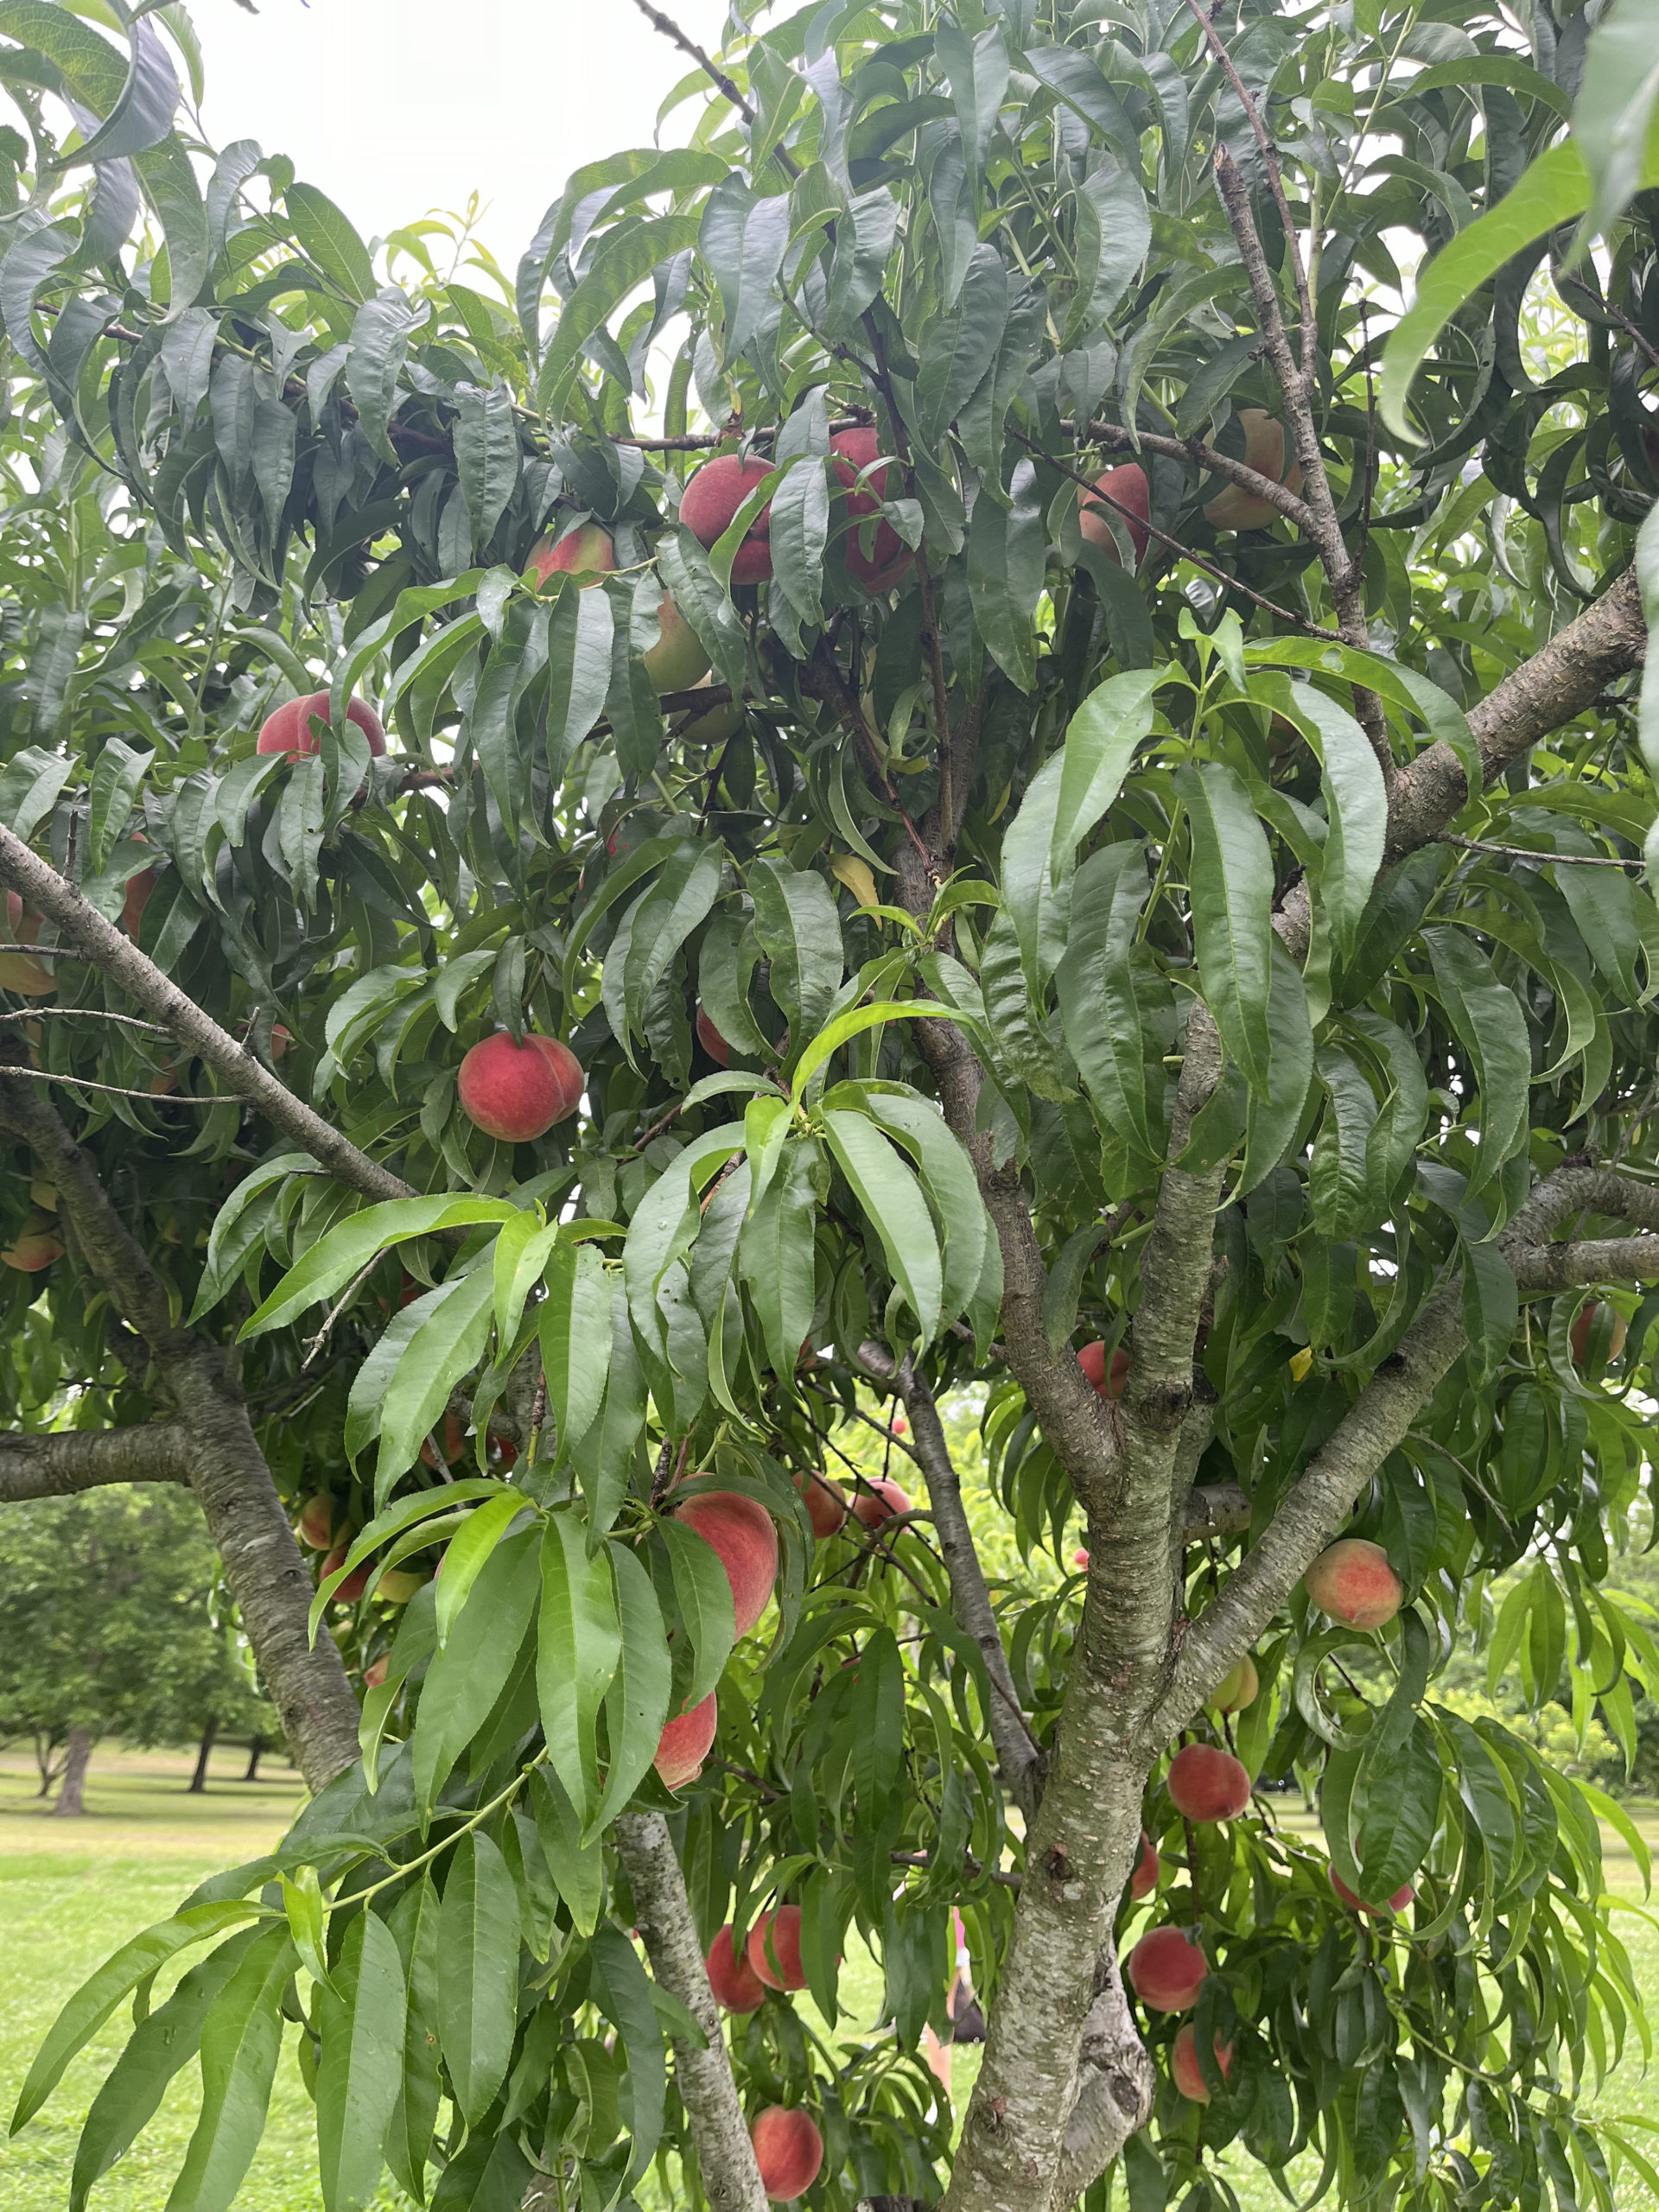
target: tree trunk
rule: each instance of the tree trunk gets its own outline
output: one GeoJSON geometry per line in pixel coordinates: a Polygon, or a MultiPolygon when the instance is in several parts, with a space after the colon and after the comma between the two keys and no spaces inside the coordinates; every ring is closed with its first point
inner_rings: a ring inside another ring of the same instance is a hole
{"type": "Polygon", "coordinates": [[[259,1763],[264,1745],[264,1738],[256,1732],[250,1740],[248,1764],[243,1779],[246,1783],[257,1781],[259,1763]]]}
{"type": "Polygon", "coordinates": [[[84,1785],[95,1738],[91,1729],[79,1726],[69,1732],[61,1786],[54,1811],[54,1816],[80,1816],[84,1811],[84,1785]]]}
{"type": "Polygon", "coordinates": [[[52,1732],[36,1732],[33,1738],[34,1747],[41,1783],[37,1796],[41,1798],[48,1797],[60,1769],[56,1762],[57,1738],[52,1732]]]}
{"type": "Polygon", "coordinates": [[[204,1726],[194,1775],[187,1794],[205,1794],[210,1757],[219,1730],[218,1716],[209,1716],[204,1726]]]}

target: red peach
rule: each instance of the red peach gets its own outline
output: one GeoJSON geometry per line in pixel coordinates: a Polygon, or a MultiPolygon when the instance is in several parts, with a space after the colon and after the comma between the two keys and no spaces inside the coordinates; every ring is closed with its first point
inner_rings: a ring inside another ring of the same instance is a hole
{"type": "Polygon", "coordinates": [[[1127,1963],[1128,1976],[1139,1998],[1152,2010],[1176,2012],[1191,2009],[1209,1972],[1205,1953],[1184,1928],[1166,1923],[1144,1935],[1132,1949],[1127,1963]]]}
{"type": "Polygon", "coordinates": [[[1109,1400],[1119,1400],[1122,1397],[1130,1363],[1128,1351],[1121,1346],[1113,1351],[1109,1376],[1106,1363],[1106,1347],[1103,1342],[1097,1341],[1084,1346],[1077,1355],[1078,1363],[1090,1385],[1099,1395],[1109,1400]]]}
{"type": "Polygon", "coordinates": [[[1155,1889],[1160,1877],[1161,1864],[1160,1856],[1148,1834],[1142,1830],[1140,1852],[1129,1882],[1129,1894],[1133,1901],[1140,1901],[1155,1889]]]}
{"type": "Polygon", "coordinates": [[[1194,1821],[1206,1823],[1236,1818],[1246,1809],[1251,1795],[1251,1780],[1248,1770],[1230,1753],[1212,1745],[1190,1744],[1176,1755],[1166,1775],[1166,1786],[1171,1801],[1184,1816],[1194,1821]]]}
{"type": "MultiPolygon", "coordinates": [[[[255,747],[258,754],[285,753],[302,757],[315,756],[321,749],[321,741],[312,727],[313,720],[330,723],[329,691],[323,690],[280,705],[264,722],[255,747]]],[[[372,756],[383,756],[385,752],[384,728],[377,715],[364,702],[353,696],[346,703],[347,719],[363,732],[372,756]]]]}
{"type": "Polygon", "coordinates": [[[705,1968],[713,1996],[725,2012],[747,2015],[757,2010],[764,2001],[767,1990],[748,1962],[746,1955],[736,1950],[733,1926],[729,1923],[719,1930],[705,1958],[705,1968]]]}
{"type": "Polygon", "coordinates": [[[707,1055],[722,1070],[729,1065],[730,1048],[699,1001],[694,1025],[696,1039],[707,1055]]]}
{"type": "Polygon", "coordinates": [[[842,1528],[847,1515],[846,1496],[840,1485],[818,1470],[796,1476],[795,1485],[804,1497],[814,1535],[820,1541],[836,1534],[842,1528]]]}
{"type": "Polygon", "coordinates": [[[610,534],[591,521],[563,535],[556,543],[544,536],[533,549],[527,565],[534,569],[540,588],[555,574],[573,574],[582,579],[583,588],[598,582],[603,575],[611,572],[615,567],[614,544],[610,534]]]}
{"type": "Polygon", "coordinates": [[[802,1916],[800,1907],[788,1904],[760,1916],[751,1929],[746,1947],[748,1964],[766,1988],[799,1990],[808,1986],[800,1953],[802,1916]]]}
{"type": "Polygon", "coordinates": [[[1402,1911],[1414,1897],[1414,1886],[1408,1882],[1391,1895],[1385,1904],[1375,1904],[1364,1902],[1339,1878],[1333,1868],[1328,1868],[1328,1876],[1331,1886],[1344,1905],[1355,1912],[1374,1916],[1402,1911]]]}
{"type": "Polygon", "coordinates": [[[389,1654],[383,1653],[371,1662],[365,1671],[363,1678],[365,1688],[373,1689],[384,1685],[389,1672],[389,1654]]]}
{"type": "Polygon", "coordinates": [[[1590,1360],[1592,1332],[1605,1321],[1607,1336],[1606,1363],[1618,1358],[1624,1350],[1629,1329],[1625,1317],[1605,1300],[1590,1300],[1581,1308],[1570,1330],[1570,1346],[1574,1364],[1582,1370],[1590,1360]]]}
{"type": "Polygon", "coordinates": [[[912,1510],[910,1497],[897,1482],[887,1477],[868,1478],[868,1488],[860,1491],[854,1498],[852,1510],[855,1518],[867,1528],[875,1528],[890,1518],[907,1513],[912,1510]]]}
{"type": "Polygon", "coordinates": [[[1090,1562],[1090,1553],[1087,1548],[1078,1548],[1073,1553],[1073,1566],[1080,1570],[1086,1570],[1090,1562]]]}
{"type": "Polygon", "coordinates": [[[1396,1616],[1403,1600],[1403,1588],[1382,1547],[1367,1540],[1344,1537],[1332,1544],[1315,1559],[1305,1573],[1304,1585],[1313,1604],[1333,1621],[1366,1631],[1380,1628],[1396,1616]]]}
{"type": "Polygon", "coordinates": [[[63,1255],[64,1246],[48,1217],[41,1212],[30,1212],[12,1243],[0,1250],[0,1262],[17,1272],[31,1274],[41,1272],[63,1255]]]}
{"type": "MultiPolygon", "coordinates": [[[[365,1560],[332,1593],[333,1603],[355,1604],[364,1596],[372,1570],[372,1562],[365,1560]]],[[[332,1549],[324,1560],[321,1570],[321,1580],[325,1580],[343,1567],[348,1555],[348,1544],[341,1543],[332,1549]]]]}
{"type": "MultiPolygon", "coordinates": [[[[703,547],[712,548],[729,526],[744,502],[770,473],[768,463],[757,458],[741,461],[734,454],[715,457],[695,472],[685,485],[679,512],[681,521],[703,547]]],[[[761,582],[772,574],[769,539],[770,503],[753,522],[733,564],[733,583],[761,582]]]]}
{"type": "Polygon", "coordinates": [[[307,1501],[300,1516],[297,1531],[302,1542],[311,1549],[326,1551],[331,1548],[333,1541],[334,1510],[333,1498],[324,1493],[317,1493],[307,1501]]]}
{"type": "Polygon", "coordinates": [[[859,482],[860,475],[879,459],[881,444],[876,429],[867,425],[836,433],[830,440],[833,473],[846,493],[847,511],[855,525],[845,542],[845,556],[849,573],[873,592],[887,591],[913,560],[913,552],[885,518],[876,524],[868,551],[865,551],[865,518],[878,513],[888,490],[889,468],[884,463],[859,482]]]}
{"type": "Polygon", "coordinates": [[[777,1532],[770,1515],[758,1502],[734,1493],[709,1492],[692,1496],[677,1509],[676,1518],[709,1543],[719,1557],[732,1589],[736,1635],[744,1637],[757,1624],[771,1599],[779,1567],[777,1532]]]}
{"type": "Polygon", "coordinates": [[[750,2133],[756,2161],[766,2196],[773,2202],[785,2202],[801,2196],[817,2177],[823,2164],[823,2142],[819,2130],[807,2113],[772,2105],[761,2112],[752,2123],[750,2133]]]}
{"type": "MultiPolygon", "coordinates": [[[[1188,2100],[1205,2106],[1211,2102],[1211,2094],[1202,2072],[1197,2051],[1194,2026],[1187,2023],[1178,2032],[1171,2054],[1171,2076],[1178,2091],[1188,2100]]],[[[1211,2047],[1215,2061],[1224,2082],[1230,2080],[1234,2047],[1228,2044],[1211,2047]]]]}
{"type": "Polygon", "coordinates": [[[139,937],[143,914],[159,879],[157,868],[150,866],[129,879],[126,884],[123,908],[122,923],[128,934],[137,942],[139,937]]]}
{"type": "Polygon", "coordinates": [[[1150,537],[1145,524],[1150,515],[1149,488],[1145,472],[1139,464],[1128,463],[1107,469],[1095,480],[1094,488],[1079,491],[1079,527],[1085,540],[1099,548],[1121,566],[1121,549],[1112,526],[1113,518],[1127,529],[1136,566],[1144,556],[1150,537]],[[1117,512],[1124,507],[1132,511],[1128,516],[1117,512]]]}
{"type": "Polygon", "coordinates": [[[477,1127],[496,1138],[513,1142],[535,1139],[579,1106],[585,1077],[573,1054],[556,1040],[526,1033],[522,1045],[515,1045],[510,1034],[500,1031],[472,1047],[461,1062],[457,1087],[462,1109],[477,1127]]]}
{"type": "Polygon", "coordinates": [[[663,1731],[653,1763],[658,1775],[668,1789],[677,1791],[697,1777],[715,1736],[718,1719],[716,1695],[712,1692],[690,1712],[669,1721],[663,1731]]]}

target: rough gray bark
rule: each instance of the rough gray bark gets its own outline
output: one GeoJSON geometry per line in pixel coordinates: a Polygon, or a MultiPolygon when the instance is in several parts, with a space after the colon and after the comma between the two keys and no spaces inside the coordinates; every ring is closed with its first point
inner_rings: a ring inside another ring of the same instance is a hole
{"type": "Polygon", "coordinates": [[[1005,1783],[1028,1818],[1033,1812],[1042,1788],[1045,1758],[1027,1723],[1009,1668],[963,1498],[961,1485],[931,1388],[909,1358],[896,1363],[884,1345],[870,1340],[859,1346],[859,1363],[897,1389],[907,1409],[918,1462],[926,1478],[935,1529],[950,1579],[953,1612],[982,1652],[991,1687],[988,1724],[1005,1783]]]}
{"type": "Polygon", "coordinates": [[[1099,1993],[1085,2020],[1081,2046],[1078,2092],[1066,2123],[1050,2202],[1056,2212],[1073,2202],[1104,2171],[1129,2136],[1145,2126],[1151,2113],[1156,2087],[1155,2069],[1138,2036],[1123,1987],[1115,1949],[1109,1944],[1102,1952],[1097,1970],[1099,1993]]]}
{"type": "Polygon", "coordinates": [[[65,1496],[109,1484],[149,1483],[189,1484],[188,1456],[184,1432],[175,1423],[157,1423],[122,1430],[0,1434],[0,1503],[65,1496]]]}
{"type": "MultiPolygon", "coordinates": [[[[33,1084],[0,1068],[0,1129],[28,1144],[59,1194],[59,1213],[77,1260],[104,1283],[117,1312],[154,1363],[187,1455],[189,1482],[201,1506],[260,1668],[302,1771],[315,1791],[357,1758],[358,1709],[334,1642],[325,1631],[311,1645],[308,1624],[312,1582],[252,1430],[232,1358],[198,1332],[175,1323],[167,1288],[108,1198],[92,1161],[33,1084]]],[[[105,1456],[118,1459],[118,1447],[110,1443],[105,1456]]],[[[86,1438],[85,1443],[105,1449],[105,1440],[86,1438]]]]}
{"type": "Polygon", "coordinates": [[[69,1732],[60,1791],[53,1810],[54,1816],[75,1817],[84,1814],[84,1793],[86,1779],[94,1741],[92,1730],[79,1726],[69,1732]]]}
{"type": "Polygon", "coordinates": [[[729,2063],[718,2007],[710,1990],[682,1872],[667,1823],[658,1812],[622,1815],[613,1830],[618,1853],[632,1896],[637,1923],[656,1980],[690,2011],[707,2040],[701,2051],[679,2037],[673,2040],[677,2082],[689,2118],[705,2195],[716,2212],[766,2212],[767,2202],[729,2063]]]}

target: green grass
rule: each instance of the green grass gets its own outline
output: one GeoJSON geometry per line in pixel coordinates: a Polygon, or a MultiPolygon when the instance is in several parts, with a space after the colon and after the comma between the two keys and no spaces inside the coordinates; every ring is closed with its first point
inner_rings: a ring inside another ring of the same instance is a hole
{"type": "MultiPolygon", "coordinates": [[[[302,1796],[296,1777],[277,1763],[253,1786],[233,1780],[243,1761],[227,1748],[203,1797],[186,1794],[192,1761],[183,1754],[125,1752],[105,1746],[94,1758],[83,1820],[60,1822],[39,1809],[32,1765],[21,1757],[0,1757],[0,2101],[8,2114],[34,2053],[67,1994],[124,1939],[168,1913],[206,1874],[265,1851],[287,1826],[302,1796]]],[[[0,2207],[6,2212],[63,2212],[80,2120],[124,2037],[124,2012],[73,2065],[43,2111],[16,2142],[0,2141],[0,2207]]],[[[290,2037],[273,2094],[270,2126],[238,2205],[246,2212],[321,2212],[315,2168],[311,2107],[294,2067],[290,2037]]],[[[186,2069],[153,2124],[93,2194],[94,2212],[162,2212],[194,2121],[194,2069],[186,2069]]],[[[1659,2069],[1647,2073],[1633,2050],[1591,2109],[1659,2124],[1659,2069]]],[[[880,1970],[855,1942],[849,1945],[842,1983],[848,2008],[832,2040],[853,2037],[878,2014],[880,1970]]],[[[1659,2003],[1659,1930],[1640,1910],[1619,1916],[1640,1986],[1659,2003]]],[[[1605,1837],[1609,1888],[1636,1907],[1643,1903],[1640,1879],[1626,1846],[1611,1832],[1605,1837]]],[[[1249,2212],[1283,2206],[1266,2176],[1236,2160],[1228,2172],[1249,2212]]],[[[960,2116],[979,2069],[978,2047],[952,2052],[954,2107],[960,2116]]],[[[1652,2196],[1632,2175],[1620,2183],[1619,2212],[1659,2212],[1652,2196]]],[[[1644,1833],[1659,1851],[1659,1811],[1640,1815],[1644,1833]]]]}

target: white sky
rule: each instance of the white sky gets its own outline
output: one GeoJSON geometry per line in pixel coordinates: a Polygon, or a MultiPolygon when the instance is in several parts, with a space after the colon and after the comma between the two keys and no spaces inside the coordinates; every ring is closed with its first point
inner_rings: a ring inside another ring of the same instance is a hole
{"type": "MultiPolygon", "coordinates": [[[[478,233],[510,270],[573,168],[616,149],[652,144],[657,106],[692,65],[647,23],[631,0],[260,0],[257,16],[229,0],[193,0],[191,12],[205,55],[204,122],[214,144],[245,137],[294,158],[298,175],[334,198],[363,236],[382,234],[433,209],[460,209],[474,189],[490,204],[478,233]]],[[[663,0],[666,10],[709,51],[725,22],[725,0],[663,0]]],[[[691,112],[689,107],[665,125],[665,139],[683,141],[691,112]]]]}

